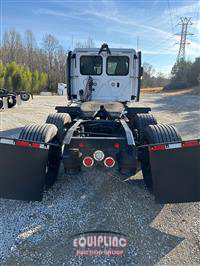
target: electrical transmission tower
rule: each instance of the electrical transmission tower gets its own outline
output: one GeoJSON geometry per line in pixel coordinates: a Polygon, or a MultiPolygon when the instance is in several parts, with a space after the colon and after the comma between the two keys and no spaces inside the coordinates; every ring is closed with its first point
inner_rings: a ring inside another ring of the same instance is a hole
{"type": "Polygon", "coordinates": [[[181,36],[179,44],[179,49],[177,57],[177,62],[181,60],[184,60],[185,62],[185,46],[189,44],[190,44],[187,40],[187,36],[189,35],[193,35],[193,34],[188,32],[188,26],[194,24],[191,21],[191,17],[181,17],[181,22],[180,22],[177,24],[182,26],[181,31],[181,33],[179,34],[174,34],[180,36],[181,36]]]}

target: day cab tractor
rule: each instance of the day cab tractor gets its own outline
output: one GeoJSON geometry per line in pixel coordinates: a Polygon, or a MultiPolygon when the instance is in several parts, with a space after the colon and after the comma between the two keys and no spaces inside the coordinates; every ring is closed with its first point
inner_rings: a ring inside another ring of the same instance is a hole
{"type": "Polygon", "coordinates": [[[141,52],[133,49],[110,49],[107,44],[103,44],[100,49],[94,48],[85,48],[77,49],[68,53],[67,64],[67,97],[65,106],[56,106],[55,114],[49,114],[44,124],[32,124],[24,127],[21,131],[18,139],[0,138],[0,167],[1,171],[0,182],[0,197],[30,201],[35,200],[42,200],[43,191],[52,186],[56,180],[61,161],[67,174],[76,174],[83,170],[88,171],[95,167],[109,171],[114,169],[120,172],[122,177],[135,175],[141,168],[145,185],[155,196],[156,202],[169,203],[200,201],[200,139],[184,141],[173,125],[159,124],[155,118],[150,112],[151,108],[139,106],[138,102],[140,97],[140,86],[142,74],[141,57],[141,52]]]}

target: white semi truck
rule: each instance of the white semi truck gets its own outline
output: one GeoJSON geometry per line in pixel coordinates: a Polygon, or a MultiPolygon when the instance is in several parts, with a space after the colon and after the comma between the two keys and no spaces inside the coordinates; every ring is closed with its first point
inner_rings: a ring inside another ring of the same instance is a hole
{"type": "Polygon", "coordinates": [[[104,171],[109,171],[114,168],[120,172],[122,177],[126,175],[135,175],[138,171],[142,170],[145,185],[155,196],[156,201],[165,203],[170,202],[192,202],[200,200],[200,139],[183,141],[176,128],[170,125],[159,124],[151,113],[151,108],[138,106],[135,102],[140,100],[140,85],[142,74],[141,53],[131,49],[109,49],[108,44],[103,44],[100,49],[87,48],[83,49],[77,49],[68,53],[67,64],[67,93],[66,106],[56,106],[56,113],[48,115],[46,123],[42,124],[33,124],[26,126],[22,129],[18,139],[0,138],[0,197],[27,200],[41,200],[44,190],[53,185],[56,180],[61,161],[67,174],[76,174],[82,170],[88,170],[97,166],[104,171]]]}
{"type": "Polygon", "coordinates": [[[99,53],[99,49],[95,48],[87,49],[75,49],[71,55],[70,66],[71,73],[70,86],[70,91],[71,95],[74,100],[81,100],[85,98],[82,95],[86,88],[88,83],[88,77],[92,77],[92,101],[107,101],[122,102],[134,100],[138,100],[139,95],[138,91],[140,83],[141,70],[140,65],[141,59],[140,52],[137,52],[133,49],[112,49],[112,55],[110,49],[99,53]]]}

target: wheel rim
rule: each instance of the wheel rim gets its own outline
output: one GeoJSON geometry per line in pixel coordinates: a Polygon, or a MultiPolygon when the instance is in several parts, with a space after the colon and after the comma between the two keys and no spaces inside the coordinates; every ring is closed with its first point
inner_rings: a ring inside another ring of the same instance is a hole
{"type": "Polygon", "coordinates": [[[22,98],[23,100],[27,100],[28,98],[28,94],[22,94],[22,98]]]}

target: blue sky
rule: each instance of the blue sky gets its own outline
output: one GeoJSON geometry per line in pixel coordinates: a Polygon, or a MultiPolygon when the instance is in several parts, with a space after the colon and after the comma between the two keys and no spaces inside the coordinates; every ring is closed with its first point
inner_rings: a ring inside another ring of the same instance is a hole
{"type": "Polygon", "coordinates": [[[14,28],[21,33],[28,29],[32,30],[39,46],[42,42],[42,36],[46,33],[51,33],[55,35],[66,49],[70,48],[78,42],[87,40],[88,36],[94,40],[97,47],[106,42],[112,47],[136,48],[138,38],[138,47],[143,53],[143,61],[147,62],[153,65],[157,71],[161,71],[167,74],[170,70],[176,59],[178,47],[175,43],[179,41],[179,37],[173,34],[180,32],[181,27],[177,25],[181,17],[187,16],[192,18],[193,25],[189,26],[189,31],[195,35],[187,37],[191,44],[186,47],[186,57],[191,60],[200,55],[200,19],[199,15],[200,9],[200,1],[185,0],[156,0],[152,1],[134,0],[95,0],[76,0],[72,1],[66,0],[59,0],[55,1],[49,0],[1,0],[1,32],[14,28]]]}

